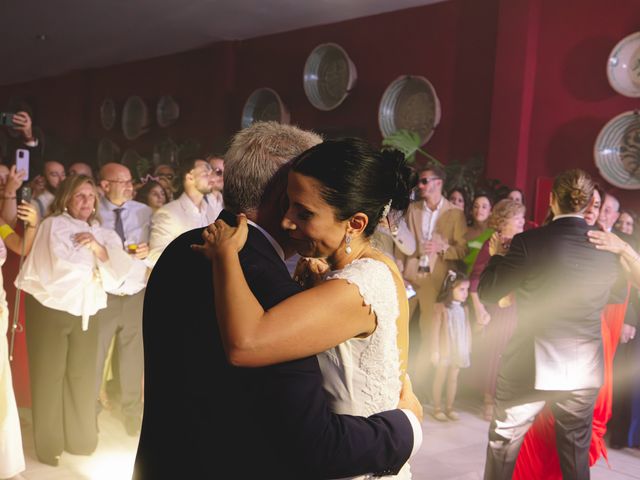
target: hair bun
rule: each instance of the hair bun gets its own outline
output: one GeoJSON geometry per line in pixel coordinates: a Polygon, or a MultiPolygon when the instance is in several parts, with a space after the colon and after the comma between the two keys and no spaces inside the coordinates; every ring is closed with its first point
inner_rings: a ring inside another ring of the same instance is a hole
{"type": "Polygon", "coordinates": [[[381,155],[390,173],[390,189],[388,193],[391,201],[391,207],[396,210],[405,210],[409,205],[411,191],[415,183],[414,178],[415,174],[412,168],[409,166],[403,153],[394,149],[385,149],[381,151],[381,155]]]}

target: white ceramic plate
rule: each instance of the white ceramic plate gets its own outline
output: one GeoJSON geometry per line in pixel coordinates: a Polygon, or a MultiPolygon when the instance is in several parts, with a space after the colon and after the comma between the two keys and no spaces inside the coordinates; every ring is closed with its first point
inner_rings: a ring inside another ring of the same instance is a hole
{"type": "Polygon", "coordinates": [[[595,163],[602,177],[614,186],[624,189],[640,189],[640,113],[636,111],[627,111],[613,118],[602,128],[596,140],[594,150],[595,163]]]}
{"type": "Polygon", "coordinates": [[[355,85],[357,78],[357,72],[355,66],[344,49],[335,43],[326,43],[317,46],[308,57],[305,64],[303,76],[303,85],[306,96],[315,108],[325,111],[332,110],[338,107],[347,97],[355,85]]]}
{"type": "Polygon", "coordinates": [[[631,97],[640,97],[640,31],[624,37],[613,49],[609,56],[607,64],[607,74],[609,82],[613,89],[624,96],[631,97]]]}
{"type": "Polygon", "coordinates": [[[290,122],[290,114],[278,94],[272,89],[264,87],[256,89],[252,92],[246,101],[242,112],[241,127],[245,128],[257,121],[274,121],[286,124],[290,122]]]}
{"type": "Polygon", "coordinates": [[[379,127],[384,137],[388,136],[398,130],[403,129],[417,133],[421,139],[421,145],[425,144],[432,136],[436,127],[439,123],[441,115],[440,103],[433,86],[425,77],[419,76],[404,75],[399,77],[390,84],[385,91],[380,102],[378,116],[379,127]]]}

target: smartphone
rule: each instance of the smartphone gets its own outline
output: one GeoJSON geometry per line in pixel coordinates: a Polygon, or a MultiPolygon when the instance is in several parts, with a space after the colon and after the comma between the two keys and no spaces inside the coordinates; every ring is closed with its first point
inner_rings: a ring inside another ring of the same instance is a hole
{"type": "Polygon", "coordinates": [[[32,191],[30,187],[26,185],[19,190],[19,197],[17,200],[19,205],[22,201],[25,201],[26,203],[30,203],[32,199],[32,191]]]}
{"type": "Polygon", "coordinates": [[[29,150],[25,149],[17,149],[16,151],[15,158],[16,172],[24,171],[26,175],[23,180],[28,182],[29,178],[29,162],[30,154],[29,150]]]}
{"type": "Polygon", "coordinates": [[[13,121],[13,117],[14,113],[8,112],[0,112],[0,126],[14,127],[15,125],[13,121]]]}

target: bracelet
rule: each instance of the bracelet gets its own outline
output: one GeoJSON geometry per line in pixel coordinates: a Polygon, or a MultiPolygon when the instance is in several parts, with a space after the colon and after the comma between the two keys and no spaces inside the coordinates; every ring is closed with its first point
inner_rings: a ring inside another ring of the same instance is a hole
{"type": "Polygon", "coordinates": [[[29,223],[29,224],[26,225],[27,230],[28,229],[31,228],[36,229],[37,227],[37,225],[33,225],[29,223]]]}
{"type": "Polygon", "coordinates": [[[4,225],[0,225],[0,238],[5,239],[10,235],[16,232],[7,224],[2,224],[4,225]]]}
{"type": "Polygon", "coordinates": [[[2,196],[3,199],[15,199],[18,197],[14,196],[2,196]]]}

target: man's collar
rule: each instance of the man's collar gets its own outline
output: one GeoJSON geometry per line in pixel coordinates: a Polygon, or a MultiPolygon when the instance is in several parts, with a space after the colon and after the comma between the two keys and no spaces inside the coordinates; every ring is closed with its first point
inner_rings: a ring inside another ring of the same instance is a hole
{"type": "Polygon", "coordinates": [[[555,221],[562,218],[577,218],[584,219],[584,216],[580,214],[562,214],[558,215],[555,215],[553,219],[553,221],[555,221]]]}
{"type": "Polygon", "coordinates": [[[269,242],[274,248],[279,256],[284,263],[285,259],[284,250],[272,236],[263,228],[261,226],[250,220],[247,220],[247,223],[253,226],[257,229],[266,237],[269,242]]]}
{"type": "Polygon", "coordinates": [[[441,198],[437,205],[435,210],[431,210],[428,206],[427,200],[425,198],[423,201],[424,208],[432,212],[434,212],[439,211],[442,207],[444,203],[444,196],[441,196],[441,198]]]}
{"type": "Polygon", "coordinates": [[[101,195],[101,200],[104,206],[111,211],[112,211],[118,208],[124,208],[128,201],[119,206],[114,204],[104,195],[101,195]]]}

